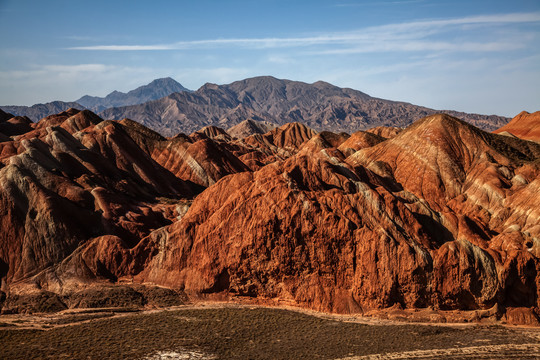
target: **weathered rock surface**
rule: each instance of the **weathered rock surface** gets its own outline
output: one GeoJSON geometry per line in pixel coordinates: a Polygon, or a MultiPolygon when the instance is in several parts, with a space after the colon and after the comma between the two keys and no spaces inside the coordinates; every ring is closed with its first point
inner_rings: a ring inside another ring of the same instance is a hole
{"type": "MultiPolygon", "coordinates": [[[[30,294],[45,307],[99,305],[100,288],[111,289],[128,281],[159,284],[196,297],[209,294],[266,299],[332,312],[372,312],[391,307],[402,309],[473,310],[476,318],[493,317],[512,323],[537,323],[540,312],[540,144],[485,132],[453,117],[439,114],[421,119],[403,130],[344,133],[317,132],[300,123],[289,123],[266,133],[233,139],[221,128],[208,127],[189,136],[180,134],[168,139],[130,120],[104,121],[91,112],[71,110],[36,124],[32,130],[0,144],[2,167],[0,171],[0,224],[6,237],[0,241],[0,275],[7,308],[20,309],[21,295],[30,294]],[[85,294],[83,303],[74,294],[85,294]]],[[[119,288],[122,297],[142,306],[147,303],[141,291],[119,288]]]]}
{"type": "Polygon", "coordinates": [[[532,113],[533,114],[523,111],[515,117],[506,125],[492,132],[499,134],[507,134],[512,135],[518,137],[522,139],[535,141],[540,143],[540,111],[532,113]]]}
{"type": "Polygon", "coordinates": [[[270,122],[262,121],[258,121],[249,119],[243,121],[236,125],[228,129],[227,132],[233,137],[240,139],[253,135],[258,134],[264,134],[272,130],[278,126],[270,122]]]}
{"type": "Polygon", "coordinates": [[[516,307],[519,303],[538,312],[540,271],[538,197],[530,193],[538,187],[538,162],[540,147],[534,144],[489,134],[449,116],[435,115],[419,121],[394,138],[359,151],[344,161],[327,155],[332,146],[308,154],[301,151],[283,161],[277,161],[253,173],[243,173],[224,178],[198,196],[182,220],[171,225],[164,237],[167,251],[159,253],[138,278],[181,288],[194,292],[212,292],[225,291],[240,295],[287,299],[316,309],[345,312],[382,308],[397,305],[406,308],[431,306],[442,309],[491,309],[494,305],[516,307]]]}
{"type": "Polygon", "coordinates": [[[395,137],[398,134],[403,130],[402,128],[385,126],[377,126],[379,127],[370,128],[365,131],[379,136],[387,139],[395,137]]]}
{"type": "Polygon", "coordinates": [[[357,151],[364,148],[371,147],[385,140],[385,138],[367,131],[365,132],[359,131],[354,133],[345,141],[339,145],[338,149],[344,153],[347,156],[354,154],[357,151]]]}
{"type": "Polygon", "coordinates": [[[181,179],[206,187],[211,185],[224,176],[233,173],[248,171],[249,169],[246,165],[227,149],[221,146],[215,141],[203,135],[199,140],[193,141],[188,138],[176,138],[168,141],[162,142],[153,149],[152,156],[157,162],[181,179]]]}
{"type": "Polygon", "coordinates": [[[0,251],[1,276],[4,284],[24,280],[49,267],[60,263],[78,247],[90,239],[100,235],[113,234],[121,236],[128,246],[132,246],[152,230],[168,224],[175,218],[173,205],[160,204],[157,198],[163,196],[171,198],[190,197],[195,193],[189,186],[153,161],[129,136],[118,123],[102,120],[90,111],[71,110],[58,116],[46,118],[36,125],[36,129],[26,133],[9,143],[9,150],[2,159],[3,166],[0,170],[0,221],[2,232],[0,251]]]}

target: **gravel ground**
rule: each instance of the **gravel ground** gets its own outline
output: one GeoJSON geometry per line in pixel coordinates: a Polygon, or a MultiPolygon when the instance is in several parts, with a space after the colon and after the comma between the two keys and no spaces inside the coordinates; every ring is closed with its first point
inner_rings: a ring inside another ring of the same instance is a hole
{"type": "Polygon", "coordinates": [[[104,316],[75,314],[65,315],[62,321],[49,317],[33,327],[23,319],[12,322],[0,329],[0,359],[212,359],[470,359],[540,359],[540,329],[533,329],[478,325],[458,326],[375,323],[364,323],[360,321],[344,321],[332,316],[315,316],[307,312],[252,306],[220,306],[117,314],[108,312],[104,316]]]}

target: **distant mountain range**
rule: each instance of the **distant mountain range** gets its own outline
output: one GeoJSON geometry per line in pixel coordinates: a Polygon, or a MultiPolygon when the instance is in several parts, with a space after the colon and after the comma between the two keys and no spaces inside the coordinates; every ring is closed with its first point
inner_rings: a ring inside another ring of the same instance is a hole
{"type": "Polygon", "coordinates": [[[75,101],[94,112],[99,112],[112,107],[117,107],[141,104],[145,102],[158,99],[169,95],[173,93],[185,91],[190,91],[172,78],[169,77],[165,78],[157,79],[146,85],[137,88],[126,93],[115,91],[112,92],[105,97],[98,97],[86,95],[75,101]]]}
{"type": "Polygon", "coordinates": [[[167,96],[175,92],[190,91],[172,78],[168,77],[154,80],[150,83],[125,93],[117,91],[113,91],[105,97],[98,97],[86,95],[73,102],[55,101],[43,104],[38,104],[31,106],[0,106],[3,111],[20,116],[28,116],[32,121],[37,121],[47,116],[65,111],[71,108],[82,110],[87,109],[91,110],[97,113],[111,107],[116,107],[140,104],[167,96]]]}
{"type": "MultiPolygon", "coordinates": [[[[138,105],[108,109],[100,113],[103,118],[119,120],[127,117],[170,137],[180,132],[190,133],[204,126],[212,125],[227,129],[247,119],[262,120],[280,125],[291,122],[300,122],[316,130],[343,131],[350,133],[378,126],[406,127],[417,119],[442,111],[405,103],[375,98],[356,90],[338,87],[321,81],[311,84],[265,76],[252,78],[225,85],[206,84],[196,91],[175,93],[161,99],[138,105]]],[[[469,114],[455,111],[443,111],[446,113],[459,118],[485,130],[492,131],[506,124],[510,120],[502,116],[469,114]]]]}
{"type": "Polygon", "coordinates": [[[86,108],[80,104],[75,102],[54,101],[49,103],[41,104],[37,104],[30,106],[16,106],[12,105],[4,106],[0,106],[0,109],[8,113],[18,116],[25,116],[29,118],[35,122],[47,116],[65,111],[71,108],[80,110],[84,110],[86,108]]]}
{"type": "MultiPolygon", "coordinates": [[[[196,91],[189,91],[171,78],[159,79],[127,93],[114,92],[103,98],[85,96],[72,103],[57,102],[26,107],[1,106],[3,110],[15,115],[26,116],[36,121],[45,116],[72,108],[82,109],[87,108],[97,112],[105,119],[118,120],[128,118],[138,122],[166,136],[173,136],[179,133],[191,133],[205,126],[217,126],[228,129],[246,120],[264,121],[279,125],[291,122],[300,122],[316,130],[342,131],[350,133],[378,126],[406,127],[418,119],[442,111],[406,103],[375,98],[356,90],[338,87],[321,81],[311,84],[262,76],[243,80],[224,85],[206,84],[196,91]]],[[[492,131],[505,125],[510,119],[503,116],[471,114],[449,110],[444,112],[468,122],[486,131],[492,131]]]]}

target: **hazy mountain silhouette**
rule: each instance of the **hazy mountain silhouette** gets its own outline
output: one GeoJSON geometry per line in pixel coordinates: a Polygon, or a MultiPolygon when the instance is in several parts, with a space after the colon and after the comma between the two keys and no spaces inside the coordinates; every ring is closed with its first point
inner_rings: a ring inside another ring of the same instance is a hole
{"type": "MultiPolygon", "coordinates": [[[[206,84],[196,91],[175,93],[161,99],[133,106],[111,108],[99,113],[103,118],[120,120],[126,117],[139,122],[166,136],[171,136],[181,132],[190,133],[204,126],[212,125],[227,129],[249,119],[269,122],[279,125],[291,122],[300,122],[316,130],[320,130],[353,132],[379,126],[406,127],[417,119],[439,112],[432,109],[407,103],[375,98],[356,90],[338,87],[321,81],[311,84],[295,81],[277,79],[269,76],[263,76],[243,80],[224,85],[206,84]]],[[[501,116],[470,114],[454,111],[443,112],[459,118],[485,130],[492,131],[506,124],[510,119],[501,116]]]]}
{"type": "Polygon", "coordinates": [[[154,80],[148,84],[137,88],[126,93],[115,91],[112,92],[105,97],[98,97],[86,95],[75,101],[93,111],[101,111],[107,108],[140,104],[149,101],[158,99],[169,95],[176,92],[185,91],[190,91],[172,78],[168,77],[154,80]]]}

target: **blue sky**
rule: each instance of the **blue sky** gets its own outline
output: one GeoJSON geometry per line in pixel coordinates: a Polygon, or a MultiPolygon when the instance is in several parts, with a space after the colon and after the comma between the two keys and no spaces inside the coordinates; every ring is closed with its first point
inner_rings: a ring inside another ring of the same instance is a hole
{"type": "Polygon", "coordinates": [[[367,0],[318,0],[302,1],[288,0],[106,1],[54,0],[50,1],[0,0],[0,104],[27,105],[55,100],[73,101],[85,94],[103,96],[114,90],[127,91],[159,77],[171,76],[188,88],[196,89],[207,82],[222,84],[254,76],[266,75],[308,82],[323,80],[342,87],[351,87],[377,97],[405,101],[434,108],[513,116],[523,110],[530,112],[540,110],[540,0],[491,1],[367,0]]]}

